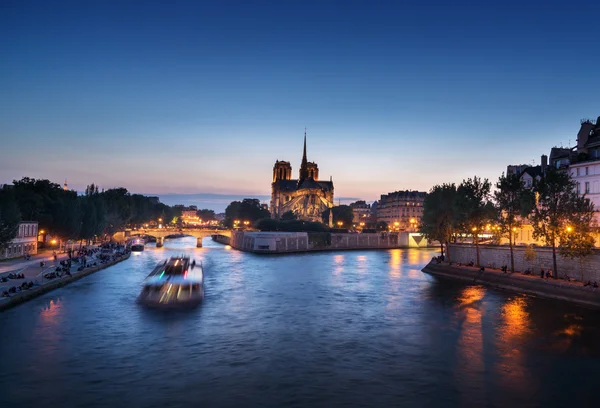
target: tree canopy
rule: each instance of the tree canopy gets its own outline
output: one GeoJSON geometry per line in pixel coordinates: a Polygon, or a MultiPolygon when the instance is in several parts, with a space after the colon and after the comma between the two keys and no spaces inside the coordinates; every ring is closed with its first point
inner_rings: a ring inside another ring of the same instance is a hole
{"type": "Polygon", "coordinates": [[[526,218],[531,212],[535,203],[534,195],[532,191],[525,188],[523,182],[518,174],[506,175],[502,174],[496,185],[497,190],[494,193],[494,197],[497,208],[497,219],[499,231],[502,236],[507,236],[509,240],[511,267],[511,272],[514,272],[514,256],[513,252],[514,238],[514,233],[517,228],[522,226],[522,220],[526,218]]]}
{"type": "Polygon", "coordinates": [[[12,189],[6,187],[0,188],[0,249],[4,249],[17,233],[21,215],[12,189]]]}
{"type": "Polygon", "coordinates": [[[456,186],[452,184],[435,185],[425,197],[423,205],[423,214],[419,230],[428,240],[440,242],[441,248],[441,254],[444,255],[444,243],[448,249],[448,245],[454,235],[455,229],[456,216],[454,204],[456,197],[456,186]]]}
{"type": "Polygon", "coordinates": [[[247,221],[252,224],[261,219],[270,217],[269,211],[261,206],[259,199],[254,199],[246,198],[241,201],[234,201],[229,204],[225,211],[225,215],[224,224],[229,228],[233,227],[235,220],[240,221],[240,223],[247,221]]]}
{"type": "Polygon", "coordinates": [[[590,234],[594,211],[593,204],[584,196],[580,196],[576,191],[576,183],[567,172],[549,168],[546,174],[535,187],[537,202],[531,217],[534,231],[534,237],[540,238],[548,245],[552,247],[554,277],[558,276],[556,257],[556,251],[558,244],[560,254],[567,257],[582,257],[591,253],[594,245],[594,240],[590,234]]]}
{"type": "Polygon", "coordinates": [[[329,214],[331,210],[333,214],[333,221],[334,227],[338,226],[338,222],[342,222],[342,227],[347,229],[352,227],[354,217],[353,208],[347,205],[341,205],[326,209],[322,214],[322,219],[324,224],[329,225],[329,214]]]}

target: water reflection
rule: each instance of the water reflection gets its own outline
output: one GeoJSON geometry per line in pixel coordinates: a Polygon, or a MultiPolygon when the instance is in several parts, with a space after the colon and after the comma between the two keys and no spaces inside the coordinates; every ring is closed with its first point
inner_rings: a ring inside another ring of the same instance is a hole
{"type": "Polygon", "coordinates": [[[204,249],[195,249],[195,238],[169,241],[167,249],[153,250],[150,246],[143,254],[0,314],[0,328],[3,334],[0,352],[0,406],[58,406],[66,400],[73,406],[192,406],[202,400],[206,406],[418,406],[451,407],[592,406],[596,399],[600,326],[598,314],[577,307],[443,279],[421,273],[419,269],[431,258],[433,250],[405,250],[314,253],[272,257],[241,253],[206,240],[204,249]],[[202,259],[206,270],[206,299],[200,308],[180,313],[154,313],[138,307],[134,302],[143,279],[158,261],[183,252],[202,259]]]}
{"type": "Polygon", "coordinates": [[[389,271],[390,277],[394,279],[398,279],[401,277],[402,255],[402,251],[398,249],[394,249],[389,251],[390,257],[389,264],[390,266],[389,271]]]}
{"type": "Polygon", "coordinates": [[[537,381],[530,376],[526,366],[524,345],[532,332],[529,312],[527,310],[527,295],[514,295],[504,303],[501,309],[501,320],[497,329],[497,345],[499,352],[499,357],[494,370],[501,384],[512,390],[513,397],[526,398],[532,389],[536,389],[537,381]]]}
{"type": "Polygon", "coordinates": [[[481,286],[469,286],[462,290],[458,299],[457,313],[457,317],[462,323],[459,329],[459,338],[457,344],[457,367],[455,380],[461,393],[462,406],[468,406],[473,400],[483,400],[485,392],[485,384],[483,380],[485,369],[483,354],[482,311],[482,301],[485,295],[485,289],[481,286]]]}

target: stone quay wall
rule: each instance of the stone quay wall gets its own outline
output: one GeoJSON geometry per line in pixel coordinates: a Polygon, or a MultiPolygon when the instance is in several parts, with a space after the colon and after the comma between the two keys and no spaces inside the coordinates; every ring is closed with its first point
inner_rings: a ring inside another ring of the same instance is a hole
{"type": "Polygon", "coordinates": [[[230,245],[231,243],[231,238],[227,236],[218,234],[213,234],[211,237],[213,241],[226,245],[230,245]]]}
{"type": "Polygon", "coordinates": [[[600,308],[600,289],[574,282],[568,282],[557,279],[542,279],[538,277],[519,274],[503,273],[499,271],[486,270],[481,273],[477,267],[470,267],[451,265],[445,262],[438,264],[431,261],[422,271],[438,277],[462,280],[471,284],[483,284],[488,286],[520,293],[525,293],[542,297],[562,300],[593,308],[600,308]]]}
{"type": "MultiPolygon", "coordinates": [[[[234,231],[229,243],[233,248],[244,251],[256,253],[286,253],[315,251],[338,250],[383,249],[417,247],[427,247],[427,241],[415,234],[405,233],[362,233],[358,234],[348,233],[318,233],[296,232],[254,232],[234,231]]],[[[220,238],[214,239],[218,242],[226,243],[220,238]]]]}
{"type": "Polygon", "coordinates": [[[98,271],[104,269],[129,258],[131,254],[130,252],[112,261],[93,267],[87,268],[82,271],[73,272],[72,276],[59,278],[46,282],[40,286],[35,286],[28,290],[19,292],[0,302],[0,311],[7,309],[34,298],[55,289],[66,285],[98,271]]]}
{"type": "MultiPolygon", "coordinates": [[[[571,278],[584,282],[591,281],[600,283],[600,250],[594,250],[593,254],[581,259],[574,259],[564,258],[559,255],[557,250],[557,259],[558,277],[563,277],[567,274],[571,278]]],[[[528,267],[535,274],[539,275],[541,269],[553,269],[552,249],[545,247],[534,247],[537,257],[532,261],[527,261],[524,256],[526,247],[514,246],[513,251],[515,271],[525,271],[528,267]]],[[[480,245],[480,266],[500,269],[504,265],[510,266],[510,250],[508,246],[480,245]]],[[[471,244],[451,244],[449,251],[449,262],[467,264],[472,261],[475,263],[477,259],[476,246],[471,244]]]]}

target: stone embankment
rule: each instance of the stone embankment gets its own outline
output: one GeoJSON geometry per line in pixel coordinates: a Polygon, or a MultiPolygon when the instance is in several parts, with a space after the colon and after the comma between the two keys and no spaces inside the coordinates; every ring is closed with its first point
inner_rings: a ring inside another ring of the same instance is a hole
{"type": "Polygon", "coordinates": [[[235,249],[255,253],[274,254],[339,250],[389,249],[398,248],[420,248],[427,247],[427,240],[418,233],[403,232],[397,233],[338,233],[316,232],[260,232],[236,231],[232,233],[231,239],[217,235],[213,235],[213,240],[230,245],[235,249]]]}
{"type": "Polygon", "coordinates": [[[497,288],[544,297],[568,301],[595,308],[600,308],[600,288],[595,288],[591,286],[586,286],[582,283],[549,278],[543,279],[537,275],[525,275],[517,273],[504,273],[500,270],[485,268],[484,272],[477,267],[459,266],[442,263],[431,262],[423,268],[423,272],[442,277],[462,280],[474,284],[482,284],[497,288]]]}
{"type": "Polygon", "coordinates": [[[98,271],[104,269],[129,258],[131,253],[127,253],[119,257],[112,261],[85,269],[81,271],[72,272],[72,275],[47,281],[40,285],[36,285],[30,289],[12,294],[7,298],[0,298],[0,311],[7,309],[55,289],[66,285],[98,271]]]}

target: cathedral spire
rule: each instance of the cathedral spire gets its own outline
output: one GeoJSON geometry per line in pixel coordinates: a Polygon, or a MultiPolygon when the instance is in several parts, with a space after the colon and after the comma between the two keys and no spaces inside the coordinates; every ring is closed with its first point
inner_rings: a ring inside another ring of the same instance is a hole
{"type": "Polygon", "coordinates": [[[300,183],[303,181],[308,178],[308,165],[306,151],[306,127],[305,129],[304,140],[303,155],[300,169],[299,182],[300,183]]]}

